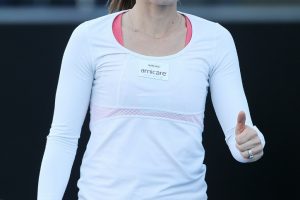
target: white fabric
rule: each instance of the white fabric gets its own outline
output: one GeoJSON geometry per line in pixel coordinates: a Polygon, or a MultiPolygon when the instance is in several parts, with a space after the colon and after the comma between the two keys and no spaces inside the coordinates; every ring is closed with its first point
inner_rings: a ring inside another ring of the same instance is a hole
{"type": "MultiPolygon", "coordinates": [[[[79,192],[77,197],[81,200],[180,200],[184,199],[195,200],[207,200],[205,176],[206,167],[203,161],[205,153],[202,144],[202,138],[205,104],[208,88],[210,88],[213,105],[233,157],[241,162],[250,162],[250,160],[243,159],[235,146],[234,133],[238,112],[242,110],[246,113],[246,125],[253,126],[242,84],[237,54],[231,34],[221,25],[190,14],[184,13],[191,20],[193,31],[191,42],[181,51],[173,55],[160,57],[145,56],[131,51],[120,45],[114,37],[112,31],[112,22],[118,12],[87,21],[79,25],[73,32],[64,53],[56,93],[54,115],[47,141],[40,172],[38,187],[38,200],[55,200],[62,199],[71,171],[83,122],[90,105],[90,126],[91,135],[82,162],[80,176],[78,182],[79,192]],[[140,76],[142,67],[165,71],[166,75],[162,80],[155,74],[140,76]]],[[[263,136],[256,126],[263,141],[263,136]]]]}

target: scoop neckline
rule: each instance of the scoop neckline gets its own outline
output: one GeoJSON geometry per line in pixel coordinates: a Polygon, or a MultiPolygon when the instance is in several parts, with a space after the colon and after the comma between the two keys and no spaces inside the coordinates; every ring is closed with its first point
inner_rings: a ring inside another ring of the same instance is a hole
{"type": "Polygon", "coordinates": [[[119,14],[124,13],[129,11],[129,9],[125,10],[123,10],[115,13],[110,23],[111,28],[110,30],[110,34],[113,38],[114,43],[116,43],[116,46],[129,54],[140,58],[147,59],[153,59],[160,60],[174,58],[179,56],[186,52],[190,47],[193,42],[194,36],[194,28],[193,23],[192,21],[186,13],[180,11],[176,11],[179,13],[187,17],[190,21],[192,26],[192,35],[190,40],[188,44],[183,48],[175,53],[169,55],[161,56],[151,56],[142,54],[129,49],[120,44],[115,37],[113,31],[113,24],[114,20],[118,15],[119,14]]]}

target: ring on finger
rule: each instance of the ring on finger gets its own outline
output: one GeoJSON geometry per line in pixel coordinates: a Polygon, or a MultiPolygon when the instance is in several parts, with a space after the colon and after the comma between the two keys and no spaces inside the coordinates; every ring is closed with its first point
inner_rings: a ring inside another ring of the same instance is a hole
{"type": "Polygon", "coordinates": [[[251,149],[249,149],[248,152],[248,159],[253,159],[254,157],[253,153],[251,149]]]}

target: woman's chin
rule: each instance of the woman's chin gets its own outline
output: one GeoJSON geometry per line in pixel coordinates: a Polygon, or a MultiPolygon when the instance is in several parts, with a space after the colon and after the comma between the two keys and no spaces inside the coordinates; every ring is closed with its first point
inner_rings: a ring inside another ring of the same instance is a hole
{"type": "Polygon", "coordinates": [[[178,0],[149,0],[150,3],[163,6],[172,5],[176,3],[177,3],[178,0]]]}

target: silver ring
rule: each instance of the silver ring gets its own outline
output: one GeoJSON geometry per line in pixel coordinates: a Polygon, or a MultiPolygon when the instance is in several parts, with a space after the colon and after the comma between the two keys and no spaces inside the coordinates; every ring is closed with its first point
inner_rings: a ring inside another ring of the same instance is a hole
{"type": "Polygon", "coordinates": [[[248,159],[253,159],[254,157],[253,153],[251,149],[249,149],[248,152],[248,159]]]}

